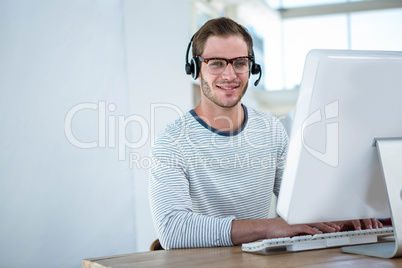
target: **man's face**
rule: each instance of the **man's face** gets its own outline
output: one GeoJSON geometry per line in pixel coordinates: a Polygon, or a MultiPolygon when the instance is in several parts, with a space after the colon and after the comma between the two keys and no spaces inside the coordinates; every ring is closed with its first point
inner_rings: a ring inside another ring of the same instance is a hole
{"type": "MultiPolygon", "coordinates": [[[[205,102],[225,108],[230,108],[236,106],[240,101],[247,89],[249,74],[248,72],[239,74],[234,71],[232,64],[228,64],[224,72],[218,75],[213,75],[209,73],[206,63],[201,63],[200,82],[202,93],[201,99],[205,102]]],[[[204,51],[201,57],[205,59],[214,58],[221,58],[230,59],[244,56],[248,56],[247,44],[246,43],[241,36],[233,35],[235,36],[224,37],[210,36],[206,42],[204,51]]]]}

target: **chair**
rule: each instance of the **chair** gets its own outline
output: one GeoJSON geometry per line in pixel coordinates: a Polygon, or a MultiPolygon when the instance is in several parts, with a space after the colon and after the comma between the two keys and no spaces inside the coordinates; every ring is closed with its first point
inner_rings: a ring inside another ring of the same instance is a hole
{"type": "Polygon", "coordinates": [[[154,241],[153,242],[150,247],[150,251],[163,250],[164,250],[160,243],[159,239],[157,239],[154,241]]]}

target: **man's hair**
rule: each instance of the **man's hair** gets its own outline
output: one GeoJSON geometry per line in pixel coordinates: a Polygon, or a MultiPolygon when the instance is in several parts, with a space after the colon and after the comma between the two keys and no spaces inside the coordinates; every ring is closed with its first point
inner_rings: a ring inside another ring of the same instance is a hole
{"type": "Polygon", "coordinates": [[[207,39],[211,36],[223,37],[227,37],[237,35],[241,36],[247,44],[248,53],[250,56],[252,52],[253,42],[251,36],[245,27],[237,23],[231,19],[226,17],[222,17],[209,20],[196,32],[193,39],[192,50],[193,57],[200,56],[204,52],[205,46],[207,39]]]}

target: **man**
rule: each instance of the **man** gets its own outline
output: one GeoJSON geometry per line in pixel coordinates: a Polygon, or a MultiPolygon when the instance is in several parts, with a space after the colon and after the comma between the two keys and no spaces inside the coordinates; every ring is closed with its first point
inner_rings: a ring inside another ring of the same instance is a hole
{"type": "MultiPolygon", "coordinates": [[[[272,193],[278,194],[285,162],[288,142],[284,128],[276,118],[240,104],[247,89],[252,61],[252,39],[246,29],[229,18],[219,18],[208,21],[193,37],[193,53],[195,77],[199,79],[201,90],[201,101],[199,105],[169,126],[158,138],[152,150],[152,165],[150,175],[150,202],[155,225],[161,244],[165,249],[176,248],[222,246],[229,246],[267,238],[294,236],[300,234],[314,234],[339,231],[343,226],[352,223],[323,223],[312,225],[289,225],[282,218],[267,219],[269,211],[272,193]]],[[[366,220],[364,224],[378,227],[377,221],[366,220]]],[[[361,222],[355,221],[356,227],[361,222]]]]}

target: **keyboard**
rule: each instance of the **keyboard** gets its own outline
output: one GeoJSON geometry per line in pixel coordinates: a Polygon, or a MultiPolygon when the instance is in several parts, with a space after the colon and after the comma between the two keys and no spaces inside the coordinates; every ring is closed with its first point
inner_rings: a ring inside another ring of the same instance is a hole
{"type": "Polygon", "coordinates": [[[267,239],[255,242],[243,244],[241,249],[245,252],[248,252],[264,254],[286,252],[300,251],[324,248],[373,243],[378,242],[378,238],[393,235],[393,227],[383,227],[385,228],[348,231],[301,236],[267,239]]]}

